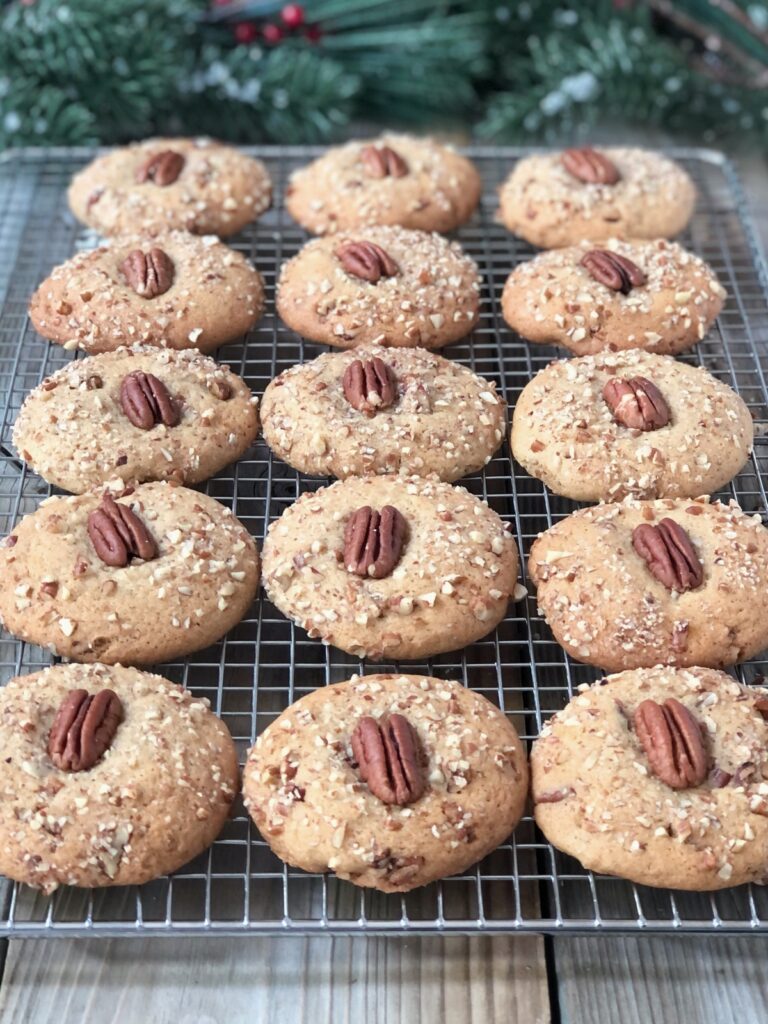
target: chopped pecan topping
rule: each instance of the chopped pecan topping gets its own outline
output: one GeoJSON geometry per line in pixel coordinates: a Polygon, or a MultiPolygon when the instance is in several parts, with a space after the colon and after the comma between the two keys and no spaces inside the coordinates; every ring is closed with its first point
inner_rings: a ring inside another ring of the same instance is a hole
{"type": "Polygon", "coordinates": [[[348,365],[343,375],[342,384],[345,397],[353,408],[369,416],[373,415],[379,410],[391,406],[395,400],[397,391],[395,376],[390,366],[377,356],[372,359],[355,360],[348,365]]]}
{"type": "Polygon", "coordinates": [[[175,274],[174,263],[164,250],[154,246],[147,254],[138,249],[131,251],[119,266],[131,288],[142,298],[151,299],[159,296],[168,291],[173,282],[175,274]]]}
{"type": "Polygon", "coordinates": [[[174,183],[178,178],[185,164],[185,157],[180,153],[170,150],[166,150],[151,156],[136,170],[136,182],[143,183],[150,181],[159,186],[164,187],[174,183]]]}
{"type": "Polygon", "coordinates": [[[372,283],[377,283],[381,277],[395,277],[399,272],[398,266],[387,253],[384,249],[374,243],[363,241],[354,241],[342,244],[335,250],[335,254],[348,274],[372,283]]]}
{"type": "Polygon", "coordinates": [[[100,390],[103,386],[103,380],[99,374],[91,374],[86,379],[86,390],[100,390]]]}
{"type": "Polygon", "coordinates": [[[61,770],[74,772],[90,770],[110,747],[123,717],[122,702],[111,689],[105,689],[92,696],[82,689],[72,689],[60,705],[49,734],[47,752],[53,764],[61,770]]]}
{"type": "Polygon", "coordinates": [[[163,383],[152,374],[134,370],[123,379],[120,389],[120,403],[124,413],[133,425],[142,430],[148,430],[161,423],[169,427],[177,425],[179,421],[179,413],[176,404],[163,383]]]}
{"type": "Polygon", "coordinates": [[[233,391],[232,387],[226,380],[218,379],[213,379],[208,386],[208,390],[218,399],[222,401],[227,401],[232,397],[233,391]]]}
{"type": "Polygon", "coordinates": [[[619,181],[620,177],[619,171],[610,159],[602,153],[589,147],[567,149],[562,154],[561,161],[566,170],[574,177],[585,183],[612,185],[619,181]]]}
{"type": "Polygon", "coordinates": [[[373,794],[386,804],[404,805],[416,801],[423,793],[425,786],[415,731],[406,718],[399,714],[393,714],[378,721],[369,716],[362,717],[351,736],[352,749],[361,777],[373,794]]]}
{"type": "Polygon", "coordinates": [[[126,504],[118,504],[109,494],[105,493],[100,507],[89,514],[87,526],[88,534],[99,557],[105,564],[116,567],[125,567],[132,557],[136,557],[146,561],[156,558],[158,553],[156,543],[140,518],[126,504]]]}
{"type": "Polygon", "coordinates": [[[632,543],[635,550],[645,562],[652,575],[666,587],[679,593],[699,587],[703,583],[704,575],[702,566],[685,529],[670,518],[663,518],[657,526],[645,523],[636,527],[632,534],[632,543]]]}
{"type": "Polygon", "coordinates": [[[367,174],[372,178],[397,177],[405,176],[408,172],[408,166],[404,159],[394,150],[387,146],[378,146],[370,145],[363,148],[360,154],[360,158],[367,174]]]}
{"type": "Polygon", "coordinates": [[[646,277],[643,271],[631,260],[617,253],[606,250],[589,250],[580,261],[593,279],[614,291],[619,291],[626,295],[635,287],[642,287],[646,282],[646,277]]]}
{"type": "Polygon", "coordinates": [[[574,793],[573,787],[562,787],[558,789],[548,790],[534,796],[534,804],[558,803],[566,799],[574,793]]]}
{"type": "Polygon", "coordinates": [[[699,725],[689,710],[673,697],[660,704],[650,699],[643,701],[637,708],[634,715],[635,730],[648,759],[651,770],[656,777],[673,789],[684,789],[702,784],[707,775],[707,758],[699,725]]]}
{"type": "Polygon", "coordinates": [[[350,516],[345,527],[344,542],[344,563],[347,570],[360,576],[378,579],[388,576],[401,559],[407,523],[401,513],[392,506],[384,506],[380,513],[364,505],[350,516]]]}
{"type": "Polygon", "coordinates": [[[646,432],[666,427],[670,420],[670,410],[661,392],[651,381],[644,377],[636,377],[625,379],[612,377],[605,384],[602,394],[617,423],[628,428],[646,432]]]}

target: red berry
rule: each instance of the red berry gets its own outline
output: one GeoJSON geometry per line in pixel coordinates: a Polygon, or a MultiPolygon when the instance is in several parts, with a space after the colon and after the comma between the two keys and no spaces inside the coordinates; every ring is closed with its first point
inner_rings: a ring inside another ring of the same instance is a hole
{"type": "Polygon", "coordinates": [[[265,24],[262,30],[263,38],[266,43],[273,45],[279,43],[283,37],[283,31],[277,24],[265,24]]]}
{"type": "Polygon", "coordinates": [[[254,22],[243,22],[236,25],[234,31],[235,40],[242,44],[249,44],[255,41],[258,36],[258,28],[254,22]]]}
{"type": "Polygon", "coordinates": [[[319,42],[322,36],[322,31],[318,25],[309,25],[304,31],[304,35],[306,39],[313,43],[319,42]]]}
{"type": "Polygon", "coordinates": [[[281,11],[281,18],[284,24],[290,29],[295,29],[299,27],[303,24],[305,15],[303,6],[299,4],[286,4],[281,11]]]}

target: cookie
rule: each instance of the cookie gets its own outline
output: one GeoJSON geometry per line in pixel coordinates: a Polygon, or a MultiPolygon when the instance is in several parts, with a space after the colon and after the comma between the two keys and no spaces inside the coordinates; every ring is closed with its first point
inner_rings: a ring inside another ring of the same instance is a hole
{"type": "Polygon", "coordinates": [[[636,148],[609,148],[597,151],[586,149],[534,154],[519,160],[500,190],[500,217],[507,229],[540,248],[568,247],[583,240],[602,241],[611,238],[672,238],[686,227],[694,210],[696,191],[689,175],[675,162],[660,153],[636,148]]]}
{"type": "Polygon", "coordinates": [[[453,481],[486,465],[503,440],[506,405],[493,384],[462,366],[423,349],[391,349],[369,346],[348,352],[327,353],[308,363],[287,369],[268,386],[262,400],[263,437],[278,456],[304,473],[339,477],[396,474],[437,475],[441,480],[453,481]]]}
{"type": "Polygon", "coordinates": [[[469,219],[477,206],[481,195],[481,180],[473,164],[454,150],[431,139],[388,133],[374,140],[354,141],[330,149],[318,159],[291,174],[285,201],[287,210],[298,223],[316,235],[372,225],[397,225],[429,231],[449,232],[469,219]]]}
{"type": "Polygon", "coordinates": [[[669,355],[689,349],[705,337],[722,308],[726,294],[710,267],[701,259],[676,244],[665,240],[622,242],[612,238],[598,249],[586,243],[541,254],[517,266],[508,278],[502,294],[502,313],[507,323],[529,342],[560,345],[581,356],[608,350],[641,349],[669,355]]]}
{"type": "Polygon", "coordinates": [[[0,873],[50,893],[60,885],[91,887],[137,885],[178,869],[207,848],[222,830],[238,787],[237,753],[227,727],[211,712],[208,703],[160,677],[121,666],[65,664],[14,679],[0,690],[0,739],[3,751],[0,773],[0,873]]]}
{"type": "Polygon", "coordinates": [[[585,689],[545,725],[531,753],[532,790],[537,824],[554,846],[576,858],[588,869],[626,878],[643,885],[701,891],[768,879],[768,690],[741,685],[724,673],[705,668],[677,669],[660,667],[621,672],[585,689]]]}
{"type": "Polygon", "coordinates": [[[265,303],[262,278],[243,256],[211,236],[198,237],[176,230],[152,239],[140,236],[122,237],[94,250],[80,253],[55,269],[31,297],[29,315],[38,333],[70,350],[78,348],[89,353],[100,353],[139,342],[166,348],[210,351],[245,334],[261,317],[265,303]]]}
{"type": "Polygon", "coordinates": [[[747,515],[736,506],[674,498],[640,502],[631,500],[579,510],[538,537],[531,549],[528,572],[536,586],[539,607],[559,644],[576,659],[612,671],[657,665],[724,667],[748,659],[768,647],[768,532],[757,515],[747,515]]]}
{"type": "Polygon", "coordinates": [[[696,497],[719,490],[742,469],[751,451],[754,429],[748,407],[734,391],[703,369],[676,361],[672,357],[632,350],[554,362],[537,374],[522,391],[515,406],[511,436],[513,456],[533,476],[545,482],[555,493],[580,501],[609,501],[631,496],[643,498],[696,497]]]}
{"type": "Polygon", "coordinates": [[[254,599],[259,579],[259,559],[253,539],[229,510],[207,495],[161,482],[143,484],[115,501],[109,493],[49,498],[33,513],[25,517],[0,544],[0,618],[10,634],[45,647],[56,655],[85,662],[149,664],[178,658],[211,645],[242,619],[254,599]]]}
{"type": "Polygon", "coordinates": [[[14,426],[13,441],[22,458],[47,481],[77,494],[117,479],[132,483],[168,479],[190,484],[204,480],[243,455],[255,438],[258,427],[257,401],[243,381],[226,367],[195,351],[173,352],[138,346],[75,361],[60,369],[27,396],[14,426]]]}
{"type": "Polygon", "coordinates": [[[479,694],[457,684],[425,676],[380,674],[358,677],[316,690],[290,706],[258,738],[244,769],[244,803],[268,844],[283,861],[311,872],[333,871],[340,878],[385,892],[405,892],[445,876],[462,872],[503,843],[522,816],[529,776],[525,752],[512,725],[501,711],[479,694]]]}
{"type": "Polygon", "coordinates": [[[311,241],[282,268],[277,291],[277,311],[287,325],[306,338],[341,348],[370,344],[438,349],[467,335],[477,323],[481,280],[475,263],[458,245],[435,233],[413,231],[394,226],[360,228],[311,241]]]}
{"type": "Polygon", "coordinates": [[[314,637],[352,654],[377,660],[417,659],[462,648],[488,634],[504,616],[510,596],[514,596],[518,567],[517,549],[505,523],[486,504],[462,488],[421,478],[351,477],[320,490],[305,493],[270,526],[263,550],[264,584],[268,596],[278,609],[314,637]]]}
{"type": "Polygon", "coordinates": [[[232,235],[257,218],[270,206],[271,184],[265,165],[234,148],[207,139],[153,138],[113,150],[96,158],[73,178],[68,193],[69,206],[78,219],[105,235],[135,233],[159,234],[174,229],[183,229],[198,234],[232,235]]]}

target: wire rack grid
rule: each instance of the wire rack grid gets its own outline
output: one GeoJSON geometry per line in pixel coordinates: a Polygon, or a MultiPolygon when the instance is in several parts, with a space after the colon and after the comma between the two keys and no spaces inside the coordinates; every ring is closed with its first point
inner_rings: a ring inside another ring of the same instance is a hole
{"type": "MultiPolygon", "coordinates": [[[[0,936],[243,934],[384,934],[529,932],[768,932],[768,891],[751,885],[706,896],[653,890],[589,872],[548,845],[527,814],[511,838],[473,870],[401,897],[360,890],[329,876],[307,874],[286,867],[270,852],[239,803],[220,837],[208,851],[177,873],[140,887],[85,891],[64,889],[47,898],[23,886],[5,883],[0,891],[0,936]]],[[[26,314],[29,295],[54,265],[98,240],[75,222],[67,208],[65,190],[71,175],[95,155],[84,148],[13,151],[0,156],[0,536],[52,491],[20,462],[10,444],[12,424],[26,393],[73,356],[35,335],[26,314]]],[[[696,214],[681,241],[711,263],[730,295],[716,327],[689,357],[738,390],[753,412],[758,435],[752,462],[724,493],[752,512],[768,509],[763,480],[768,454],[768,320],[766,276],[736,173],[720,154],[695,148],[669,151],[693,175],[700,193],[696,214]]],[[[315,688],[366,671],[398,671],[396,664],[371,665],[309,639],[261,595],[245,620],[216,645],[184,661],[158,666],[159,672],[206,697],[231,730],[242,757],[254,739],[290,702],[315,688]]],[[[409,670],[454,679],[483,693],[506,711],[529,745],[548,716],[567,702],[579,684],[597,679],[598,671],[571,661],[553,640],[531,596],[512,606],[497,631],[462,651],[407,665],[409,670]]],[[[497,381],[510,406],[533,375],[561,352],[525,343],[505,326],[500,315],[500,295],[508,272],[534,251],[495,222],[498,186],[525,150],[483,147],[469,150],[484,179],[481,209],[455,236],[478,262],[484,279],[482,315],[473,336],[444,353],[497,381]]],[[[289,172],[319,153],[318,149],[260,147],[247,150],[265,161],[276,185],[274,207],[259,223],[231,241],[262,271],[269,297],[266,315],[247,337],[218,351],[219,360],[233,366],[258,395],[280,371],[323,350],[287,329],[274,315],[274,286],[279,265],[298,250],[308,236],[284,213],[282,197],[289,172]]],[[[303,491],[327,482],[301,476],[272,456],[260,439],[246,457],[208,482],[206,492],[229,506],[261,543],[267,526],[303,491]]],[[[510,522],[524,559],[535,536],[578,506],[551,493],[513,462],[506,443],[484,471],[461,482],[510,522]]],[[[48,665],[49,653],[0,633],[0,682],[48,665]]],[[[766,667],[756,660],[737,671],[748,682],[766,667]]]]}

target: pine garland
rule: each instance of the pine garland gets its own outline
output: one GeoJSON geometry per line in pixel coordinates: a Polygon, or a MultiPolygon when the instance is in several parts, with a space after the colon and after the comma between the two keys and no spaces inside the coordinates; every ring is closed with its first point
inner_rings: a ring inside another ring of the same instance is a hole
{"type": "Polygon", "coordinates": [[[694,48],[690,39],[675,42],[660,36],[654,29],[649,11],[644,6],[617,13],[613,5],[597,4],[564,10],[552,4],[542,18],[538,5],[536,19],[526,19],[525,4],[508,16],[505,37],[519,41],[518,52],[500,67],[498,78],[506,78],[504,90],[490,96],[484,119],[478,127],[479,136],[509,141],[586,137],[597,122],[616,120],[625,125],[659,125],[687,136],[696,131],[705,142],[747,134],[768,137],[768,105],[764,91],[725,81],[723,75],[704,74],[700,61],[691,61],[694,48]]]}
{"type": "Polygon", "coordinates": [[[504,141],[542,141],[587,136],[597,123],[610,119],[626,125],[653,125],[705,140],[768,137],[768,0],[582,0],[565,5],[563,0],[322,0],[285,6],[280,0],[0,0],[0,145],[114,143],[158,132],[205,133],[238,142],[311,142],[337,138],[352,120],[375,121],[427,131],[444,122],[475,127],[479,137],[504,141]]]}

